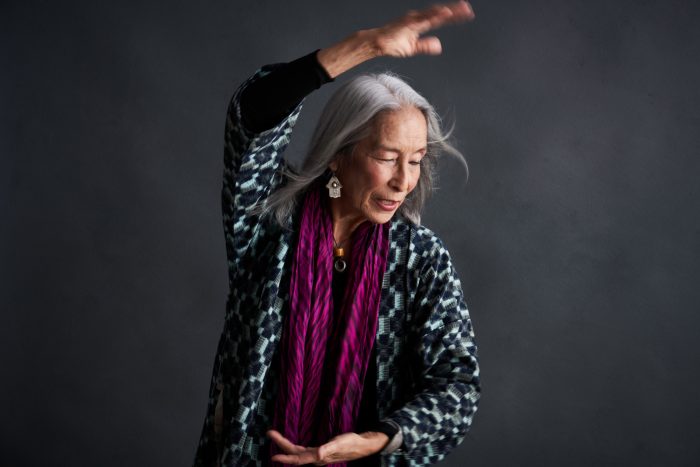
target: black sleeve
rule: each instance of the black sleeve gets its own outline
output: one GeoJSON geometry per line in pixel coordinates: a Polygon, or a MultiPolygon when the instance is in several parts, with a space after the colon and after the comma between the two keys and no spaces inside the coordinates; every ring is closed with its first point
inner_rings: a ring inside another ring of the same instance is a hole
{"type": "Polygon", "coordinates": [[[316,57],[318,50],[288,63],[278,65],[268,74],[252,83],[242,92],[240,100],[240,110],[243,123],[247,129],[257,133],[271,128],[277,124],[299,104],[307,95],[324,84],[333,80],[319,63],[316,57]]]}

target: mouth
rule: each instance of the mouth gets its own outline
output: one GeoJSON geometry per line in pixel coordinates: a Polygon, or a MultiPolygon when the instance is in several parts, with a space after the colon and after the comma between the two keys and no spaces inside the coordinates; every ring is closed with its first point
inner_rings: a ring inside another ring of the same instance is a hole
{"type": "Polygon", "coordinates": [[[401,201],[390,200],[390,199],[375,198],[374,201],[382,210],[387,211],[393,211],[398,208],[401,203],[401,201]]]}

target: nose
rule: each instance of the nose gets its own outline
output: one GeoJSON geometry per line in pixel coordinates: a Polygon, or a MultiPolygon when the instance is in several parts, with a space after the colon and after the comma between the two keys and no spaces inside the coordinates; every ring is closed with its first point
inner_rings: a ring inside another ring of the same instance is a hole
{"type": "Polygon", "coordinates": [[[408,168],[405,163],[397,163],[396,168],[394,172],[390,181],[390,187],[396,191],[401,192],[408,192],[409,186],[409,181],[408,168]]]}

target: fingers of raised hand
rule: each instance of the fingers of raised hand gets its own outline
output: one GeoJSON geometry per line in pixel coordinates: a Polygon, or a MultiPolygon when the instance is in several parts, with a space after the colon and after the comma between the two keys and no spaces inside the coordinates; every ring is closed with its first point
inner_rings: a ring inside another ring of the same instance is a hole
{"type": "Polygon", "coordinates": [[[400,57],[410,57],[418,54],[439,55],[442,51],[441,41],[435,36],[429,36],[421,37],[414,36],[410,37],[398,38],[395,37],[381,38],[376,42],[385,55],[400,57]]]}
{"type": "Polygon", "coordinates": [[[432,36],[428,36],[420,39],[416,42],[415,49],[416,54],[438,55],[442,53],[442,49],[441,43],[438,37],[432,36]]]}
{"type": "Polygon", "coordinates": [[[446,24],[451,23],[459,22],[472,19],[474,15],[472,8],[466,1],[461,1],[452,3],[435,5],[422,11],[412,11],[406,14],[403,18],[407,26],[419,33],[422,33],[432,29],[438,28],[446,24]]]}
{"type": "Polygon", "coordinates": [[[469,2],[463,0],[445,5],[451,10],[452,14],[448,21],[451,22],[456,21],[460,21],[469,20],[473,19],[475,15],[473,10],[469,2]]]}

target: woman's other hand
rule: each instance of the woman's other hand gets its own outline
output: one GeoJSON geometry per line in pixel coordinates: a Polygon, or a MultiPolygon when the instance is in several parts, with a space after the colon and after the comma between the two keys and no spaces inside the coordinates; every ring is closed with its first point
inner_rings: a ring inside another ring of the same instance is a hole
{"type": "Polygon", "coordinates": [[[427,9],[416,11],[410,11],[400,18],[381,27],[358,31],[342,41],[332,46],[319,51],[317,57],[319,62],[332,78],[367,60],[381,56],[404,57],[409,57],[420,54],[436,55],[442,53],[442,46],[439,39],[435,36],[423,36],[423,34],[449,23],[463,22],[474,18],[474,13],[469,3],[464,0],[452,3],[435,5],[427,9]]]}
{"type": "Polygon", "coordinates": [[[285,454],[277,454],[272,457],[272,461],[286,464],[299,465],[310,464],[323,465],[346,462],[368,456],[378,452],[390,441],[385,433],[369,432],[360,434],[354,433],[345,433],[337,436],[319,447],[307,447],[294,444],[276,430],[271,430],[266,433],[285,454]]]}

